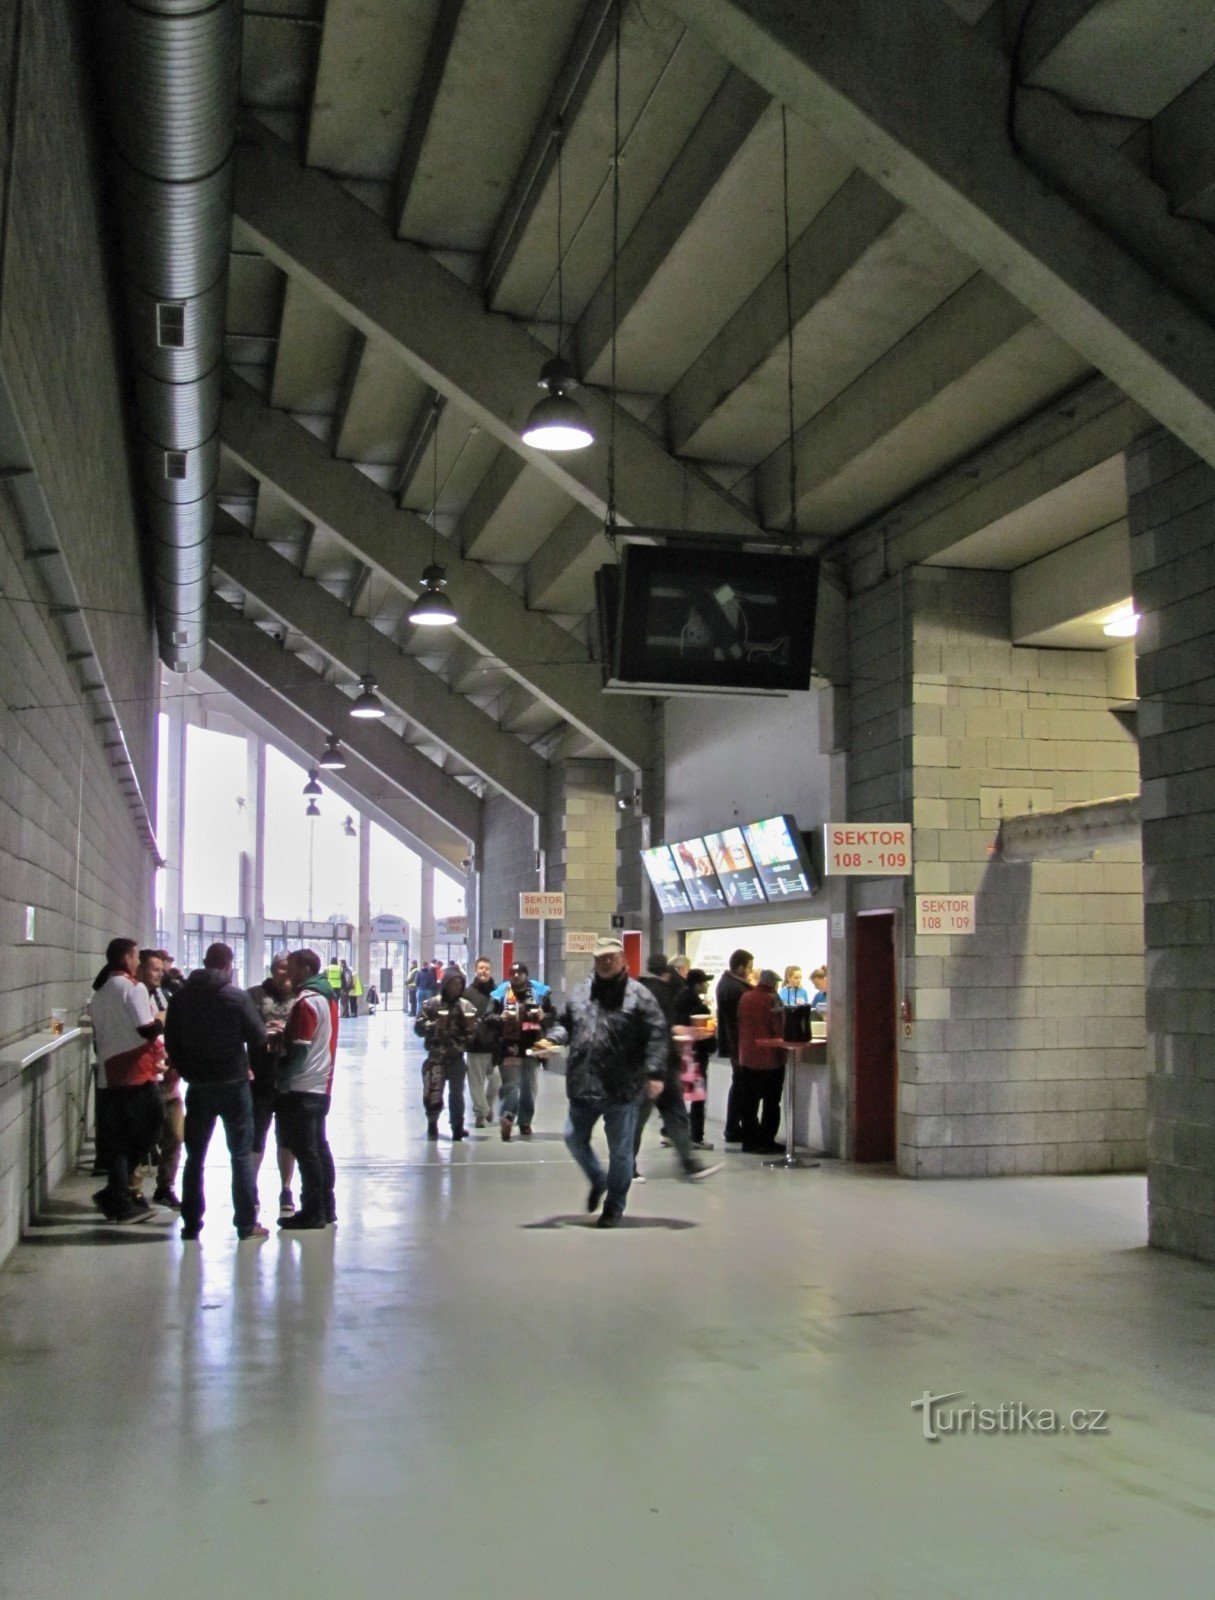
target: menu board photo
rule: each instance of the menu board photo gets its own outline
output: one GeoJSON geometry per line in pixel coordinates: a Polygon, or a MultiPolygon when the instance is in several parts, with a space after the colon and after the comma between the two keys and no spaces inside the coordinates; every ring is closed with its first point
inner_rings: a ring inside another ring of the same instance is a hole
{"type": "Polygon", "coordinates": [[[689,911],[692,907],[688,894],[680,878],[670,846],[662,845],[641,851],[643,862],[661,909],[666,914],[677,914],[689,911]]]}
{"type": "Polygon", "coordinates": [[[815,893],[813,873],[800,832],[787,814],[743,825],[743,832],[769,902],[811,897],[815,893]]]}
{"type": "Polygon", "coordinates": [[[731,828],[719,833],[711,833],[705,836],[705,843],[728,904],[732,907],[764,903],[766,898],[760,876],[755,867],[740,828],[731,828]]]}
{"type": "Polygon", "coordinates": [[[696,837],[677,842],[671,846],[679,874],[683,881],[693,909],[724,909],[728,903],[718,879],[704,839],[696,837]]]}

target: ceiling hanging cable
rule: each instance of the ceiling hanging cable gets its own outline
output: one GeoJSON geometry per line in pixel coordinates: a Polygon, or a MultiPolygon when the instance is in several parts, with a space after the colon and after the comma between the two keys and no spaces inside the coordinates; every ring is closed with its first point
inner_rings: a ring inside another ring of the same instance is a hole
{"type": "Polygon", "coordinates": [[[370,720],[383,718],[386,712],[377,692],[377,680],[371,668],[372,650],[372,636],[374,629],[374,616],[371,601],[371,582],[368,586],[368,628],[365,672],[360,679],[360,692],[351,705],[349,715],[360,720],[370,720]]]}
{"type": "Polygon", "coordinates": [[[539,386],[547,391],[546,396],[533,408],[521,436],[524,442],[536,448],[551,452],[565,452],[585,448],[593,442],[594,435],[583,409],[567,392],[578,385],[573,368],[562,354],[564,335],[563,268],[563,126],[559,119],[552,130],[557,149],[557,219],[556,223],[558,322],[556,355],[545,362],[540,374],[539,386]]]}
{"type": "Polygon", "coordinates": [[[433,404],[432,435],[432,501],[431,505],[432,551],[431,562],[422,573],[422,589],[409,609],[408,620],[415,625],[427,627],[441,627],[453,625],[458,621],[457,613],[450,599],[442,592],[447,582],[445,567],[437,561],[437,531],[439,492],[438,438],[439,418],[443,403],[437,394],[433,404]]]}
{"type": "Polygon", "coordinates": [[[618,278],[620,187],[619,177],[621,144],[621,45],[622,11],[621,0],[615,0],[614,76],[613,81],[613,137],[611,219],[612,243],[611,276],[611,326],[609,392],[610,403],[607,478],[607,500],[605,534],[614,551],[617,539],[617,516],[615,470],[616,466],[616,451],[618,323],[618,278]]]}
{"type": "Polygon", "coordinates": [[[797,523],[797,467],[795,443],[794,328],[791,260],[790,199],[787,109],[781,106],[782,156],[782,178],[784,253],[783,263],[786,318],[787,365],[787,409],[789,464],[789,514],[788,541],[791,548],[796,548],[798,540],[797,523]]]}

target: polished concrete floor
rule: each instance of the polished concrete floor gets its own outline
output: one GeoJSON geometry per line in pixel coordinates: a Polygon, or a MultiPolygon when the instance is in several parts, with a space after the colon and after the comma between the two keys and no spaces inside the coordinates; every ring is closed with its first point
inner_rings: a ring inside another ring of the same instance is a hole
{"type": "MultiPolygon", "coordinates": [[[[1144,1249],[1144,1185],[1139,1179],[1019,1179],[915,1184],[830,1163],[815,1171],[775,1173],[740,1155],[705,1185],[679,1183],[655,1144],[624,1229],[606,1234],[585,1226],[583,1182],[559,1143],[563,1083],[545,1079],[534,1141],[426,1145],[418,1102],[418,1050],[398,1014],[349,1025],[330,1128],[339,1164],[339,1230],[238,1246],[229,1225],[222,1146],[208,1172],[211,1212],[201,1245],[184,1246],[169,1227],[108,1228],[88,1217],[88,1179],[66,1184],[49,1216],[0,1274],[1,1595],[33,1600],[281,1596],[576,1597],[829,1595],[835,1597],[1209,1596],[1215,1564],[1215,1426],[1211,1381],[1215,1275],[1144,1249]],[[925,1391],[962,1393],[955,1405],[1107,1410],[1108,1433],[948,1435],[929,1443],[913,1403],[925,1391]]],[[[267,1169],[261,1188],[269,1210],[277,1187],[267,1169]]]]}

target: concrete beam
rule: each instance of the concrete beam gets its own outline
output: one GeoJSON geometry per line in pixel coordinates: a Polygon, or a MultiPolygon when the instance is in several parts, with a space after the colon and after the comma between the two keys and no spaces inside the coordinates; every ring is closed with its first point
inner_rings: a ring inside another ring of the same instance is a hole
{"type": "MultiPolygon", "coordinates": [[[[272,409],[248,386],[228,374],[221,423],[222,444],[253,476],[273,484],[309,521],[325,525],[363,561],[414,597],[418,591],[421,571],[430,561],[434,536],[428,524],[395,502],[352,465],[334,460],[320,441],[289,417],[272,409]]],[[[520,596],[474,561],[464,561],[441,535],[436,544],[450,576],[449,592],[461,618],[454,631],[497,660],[559,715],[579,726],[631,766],[651,747],[651,725],[645,709],[602,694],[601,673],[584,646],[548,618],[528,610],[520,596]]]]}
{"type": "MultiPolygon", "coordinates": [[[[621,247],[616,266],[616,301],[617,327],[628,314],[760,120],[770,101],[769,96],[740,72],[729,72],[675,161],[621,247]]],[[[610,344],[613,334],[613,276],[610,271],[590,298],[576,326],[574,343],[580,373],[589,373],[610,344]]]]}
{"type": "Polygon", "coordinates": [[[930,484],[914,492],[847,539],[846,547],[853,585],[867,587],[866,566],[874,565],[880,578],[934,557],[976,532],[1125,450],[1151,423],[1150,417],[1103,378],[1092,378],[960,462],[930,484]]]}
{"type": "MultiPolygon", "coordinates": [[[[694,444],[695,436],[726,398],[769,358],[787,332],[783,261],[772,270],[676,384],[667,400],[669,446],[678,453],[694,444]]],[[[790,261],[794,321],[799,321],[844,276],[897,220],[903,208],[865,173],[853,173],[791,246],[790,261]]]]}
{"type": "Polygon", "coordinates": [[[1088,360],[1209,463],[1215,463],[1215,327],[1171,288],[1173,262],[1126,247],[1122,238],[1178,237],[1156,213],[1145,217],[1137,191],[1086,198],[1123,209],[1118,236],[1094,220],[1090,209],[1040,180],[1063,141],[1071,171],[1090,157],[1097,166],[1096,136],[1049,95],[1028,90],[1017,97],[1017,135],[1025,160],[1007,136],[1008,60],[940,4],[910,0],[893,9],[885,0],[819,0],[810,18],[784,0],[672,0],[671,7],[733,63],[852,154],[860,166],[931,223],[1088,360]]]}
{"type": "Polygon", "coordinates": [[[480,820],[481,801],[471,791],[436,766],[383,725],[373,721],[363,724],[349,716],[350,698],[334,685],[327,684],[300,659],[284,651],[261,629],[240,615],[239,611],[212,594],[208,628],[209,648],[222,652],[303,713],[318,729],[317,744],[333,731],[346,747],[416,803],[419,812],[432,816],[432,839],[448,840],[452,835],[475,839],[480,820]]]}
{"type": "Polygon", "coordinates": [[[321,653],[351,676],[367,670],[370,631],[370,668],[376,675],[382,697],[463,762],[528,810],[538,814],[543,810],[547,777],[544,762],[515,737],[503,732],[492,719],[413,659],[398,652],[388,639],[362,619],[352,617],[344,605],[263,542],[248,537],[231,520],[222,517],[213,545],[213,566],[296,632],[303,634],[321,653]]]}
{"type": "Polygon", "coordinates": [[[1215,70],[1214,66],[1161,112],[1151,124],[1151,162],[1153,178],[1168,192],[1171,209],[1180,215],[1215,224],[1215,139],[1211,136],[1215,121],[1215,70]]]}
{"type": "Polygon", "coordinates": [[[1129,525],[1125,518],[1098,530],[1013,571],[1010,589],[1011,635],[1013,644],[1033,644],[1039,636],[1064,624],[1125,601],[1132,593],[1129,525]]]}
{"type": "Polygon", "coordinates": [[[1050,811],[1003,819],[999,827],[998,852],[1003,860],[1014,862],[1042,860],[1090,861],[1100,850],[1137,846],[1141,842],[1140,795],[1132,794],[1083,803],[1050,811]]]}
{"type": "MultiPolygon", "coordinates": [[[[429,815],[383,781],[381,775],[349,751],[344,771],[324,774],[325,787],[378,824],[399,841],[463,887],[466,876],[460,863],[469,855],[468,845],[456,836],[433,843],[429,815]],[[425,834],[416,830],[419,822],[425,834]]],[[[203,681],[210,680],[233,702],[239,722],[307,771],[315,762],[315,728],[310,720],[220,650],[209,651],[203,681]]]]}
{"type": "MultiPolygon", "coordinates": [[[[529,449],[518,436],[536,399],[536,377],[551,352],[511,318],[486,311],[479,295],[417,246],[395,239],[385,223],[327,174],[299,167],[291,148],[250,118],[242,123],[236,165],[236,214],[270,259],[363,333],[391,345],[421,378],[602,520],[607,506],[607,444],[613,407],[605,396],[589,388],[579,394],[599,441],[588,449],[559,456],[529,449]]],[[[702,471],[673,459],[644,425],[616,406],[616,455],[619,516],[623,521],[653,526],[697,526],[713,532],[754,533],[756,524],[749,510],[702,471]]]]}
{"type": "Polygon", "coordinates": [[[394,230],[398,235],[404,232],[405,214],[414,180],[421,158],[434,110],[465,0],[440,0],[420,77],[414,91],[393,192],[392,207],[394,230]]]}
{"type": "MultiPolygon", "coordinates": [[[[851,462],[1025,328],[1034,319],[1029,311],[984,274],[975,275],[799,429],[795,437],[798,501],[831,480],[851,462]]],[[[786,442],[757,469],[758,498],[764,520],[774,526],[789,525],[789,450],[786,442]]]]}

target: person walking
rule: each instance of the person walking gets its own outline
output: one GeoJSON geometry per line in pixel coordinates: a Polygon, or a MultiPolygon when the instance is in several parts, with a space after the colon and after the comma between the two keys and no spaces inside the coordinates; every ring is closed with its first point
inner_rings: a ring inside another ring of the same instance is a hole
{"type": "Polygon", "coordinates": [[[186,1158],[182,1184],[182,1240],[198,1240],[205,1212],[203,1173],[207,1151],[217,1119],[223,1122],[231,1162],[234,1221],[239,1239],[265,1239],[269,1232],[258,1223],[252,1150],[253,1108],[248,1048],[265,1048],[267,1029],[247,993],[233,983],[234,951],[218,941],[207,948],[201,969],[191,973],[182,989],[173,997],[166,1016],[165,1040],[168,1053],[187,1085],[185,1124],[186,1158]]]}
{"type": "Polygon", "coordinates": [[[739,1065],[737,1031],[737,1013],[740,1000],[749,989],[754,958],[751,952],[741,948],[734,951],[729,959],[728,970],[719,977],[715,992],[717,1020],[717,1054],[730,1060],[732,1068],[732,1080],[727,1100],[724,1140],[728,1144],[741,1142],[739,1111],[739,1065]]]}
{"type": "Polygon", "coordinates": [[[737,1014],[739,1059],[740,1063],[739,1112],[742,1148],[745,1153],[782,1154],[784,1147],[775,1140],[781,1117],[781,1102],[785,1078],[784,1053],[779,1044],[783,1037],[784,1010],[777,993],[780,980],[775,970],[765,969],[759,975],[756,986],[741,997],[737,1014]]]}
{"type": "Polygon", "coordinates": [[[497,1038],[496,1055],[501,1077],[501,1104],[500,1131],[503,1141],[509,1141],[516,1123],[523,1138],[531,1137],[536,1097],[536,1058],[529,1053],[541,1038],[552,1010],[546,986],[542,997],[533,986],[525,963],[515,963],[504,996],[495,1002],[497,1038]]]}
{"type": "Polygon", "coordinates": [[[338,989],[340,1000],[340,1013],[342,1018],[348,1019],[353,1015],[352,1004],[354,977],[352,970],[344,957],[339,962],[339,980],[338,989]]]}
{"type": "Polygon", "coordinates": [[[296,1210],[292,1186],[296,1166],[294,1155],[284,1141],[276,1117],[278,1097],[277,1080],[283,1057],[285,1027],[296,998],[288,974],[288,956],[285,950],[273,955],[267,979],[246,991],[267,1030],[266,1046],[251,1048],[253,1121],[252,1156],[255,1184],[263,1161],[271,1127],[276,1129],[276,1153],[280,1185],[278,1212],[280,1219],[293,1215],[296,1210]]]}
{"type": "Polygon", "coordinates": [[[609,934],[596,940],[592,977],[578,986],[560,1015],[547,1028],[545,1038],[536,1047],[541,1054],[567,1045],[566,1082],[569,1105],[564,1137],[568,1149],[590,1183],[586,1209],[593,1215],[603,1204],[597,1227],[618,1227],[626,1207],[633,1171],[633,1145],[638,1109],[643,1099],[658,1098],[666,1081],[669,1040],[667,1023],[654,997],[627,973],[622,940],[609,934]],[[590,1142],[598,1120],[603,1119],[609,1150],[609,1164],[605,1171],[590,1142]]]}
{"type": "Polygon", "coordinates": [[[488,958],[481,956],[475,963],[473,979],[463,997],[477,1012],[478,1022],[466,1056],[468,1085],[473,1106],[475,1128],[484,1128],[494,1120],[493,1109],[496,1083],[498,1076],[494,1063],[495,1034],[492,966],[488,958]]]}
{"type": "MultiPolygon", "coordinates": [[[[700,1083],[688,1097],[689,1118],[693,1149],[708,1151],[715,1147],[705,1137],[708,1067],[714,1044],[712,1037],[696,1039],[691,1048],[700,1083]]],[[[713,1015],[705,997],[710,977],[703,969],[690,968],[685,978],[690,994],[688,1022],[694,1023],[713,1015]]]]}
{"type": "Polygon", "coordinates": [[[418,1006],[418,980],[420,969],[417,962],[413,962],[410,966],[405,981],[405,989],[408,1014],[416,1017],[418,1006]]]}
{"type": "Polygon", "coordinates": [[[425,1000],[415,1026],[415,1032],[427,1042],[427,1055],[422,1065],[423,1103],[428,1122],[427,1139],[437,1140],[446,1087],[450,1135],[453,1142],[462,1141],[466,1135],[464,1086],[466,1067],[465,1055],[475,1037],[479,1013],[465,996],[465,977],[459,969],[452,967],[445,973],[438,995],[425,1000]]]}
{"type": "Polygon", "coordinates": [[[338,997],[321,971],[321,960],[315,951],[306,948],[289,953],[286,972],[297,996],[284,1031],[284,1054],[278,1080],[280,1095],[277,1116],[282,1137],[296,1158],[301,1184],[300,1208],[292,1216],[279,1218],[279,1227],[288,1230],[317,1230],[336,1223],[335,1165],[327,1137],[327,1116],[330,1109],[339,1030],[338,997]]]}
{"type": "Polygon", "coordinates": [[[132,1176],[146,1159],[159,1134],[163,1118],[163,1103],[159,1080],[163,1026],[155,1014],[148,988],[137,980],[140,958],[136,940],[118,937],[108,942],[105,965],[94,982],[94,993],[89,1008],[98,1060],[98,1115],[105,1120],[98,1128],[98,1146],[105,1151],[108,1181],[105,1187],[93,1195],[93,1203],[108,1221],[123,1224],[142,1222],[155,1213],[146,1202],[137,1203],[131,1192],[132,1176]]]}
{"type": "MultiPolygon", "coordinates": [[[[639,1105],[634,1140],[634,1181],[640,1177],[636,1165],[645,1126],[653,1108],[661,1113],[663,1134],[675,1150],[685,1177],[692,1181],[704,1179],[720,1169],[721,1162],[711,1166],[701,1162],[692,1154],[689,1116],[681,1085],[682,1061],[680,1047],[669,1037],[666,1078],[660,1095],[644,1099],[639,1105]]],[[[692,997],[685,984],[671,966],[666,956],[659,953],[649,958],[647,975],[638,980],[655,999],[670,1030],[690,1022],[692,997]]]]}

